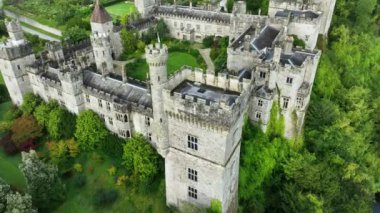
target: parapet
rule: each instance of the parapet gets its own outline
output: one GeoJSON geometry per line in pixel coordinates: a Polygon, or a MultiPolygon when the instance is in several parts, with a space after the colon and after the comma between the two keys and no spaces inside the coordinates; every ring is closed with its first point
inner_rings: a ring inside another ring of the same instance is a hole
{"type": "Polygon", "coordinates": [[[145,51],[146,59],[149,66],[161,66],[166,64],[167,63],[168,55],[168,49],[166,45],[164,44],[162,45],[161,43],[157,43],[154,45],[151,44],[146,46],[145,51]]]}
{"type": "Polygon", "coordinates": [[[3,45],[0,45],[0,58],[2,59],[9,60],[13,60],[27,56],[33,54],[33,52],[31,44],[22,42],[23,43],[15,43],[11,41],[6,41],[8,42],[3,43],[3,45]]]}

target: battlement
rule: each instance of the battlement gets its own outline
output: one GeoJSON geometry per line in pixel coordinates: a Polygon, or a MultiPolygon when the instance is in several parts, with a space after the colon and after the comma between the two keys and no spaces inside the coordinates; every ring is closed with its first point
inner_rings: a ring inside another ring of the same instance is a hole
{"type": "Polygon", "coordinates": [[[105,46],[106,47],[110,46],[110,43],[111,41],[109,33],[101,33],[95,32],[97,33],[93,33],[90,37],[91,41],[93,45],[101,46],[105,46]]]}
{"type": "Polygon", "coordinates": [[[33,52],[31,44],[23,42],[16,42],[8,40],[2,44],[0,44],[0,58],[2,59],[9,60],[13,60],[27,56],[33,54],[33,52]]]}
{"type": "Polygon", "coordinates": [[[161,45],[161,43],[157,43],[154,45],[151,44],[146,46],[145,51],[146,59],[149,66],[162,66],[166,64],[167,63],[168,55],[168,48],[165,44],[161,45]]]}

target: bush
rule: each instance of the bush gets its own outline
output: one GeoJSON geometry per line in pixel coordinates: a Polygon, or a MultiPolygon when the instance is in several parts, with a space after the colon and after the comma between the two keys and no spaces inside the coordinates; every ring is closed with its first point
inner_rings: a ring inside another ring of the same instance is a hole
{"type": "Polygon", "coordinates": [[[41,98],[37,96],[32,93],[29,93],[24,96],[24,98],[23,103],[20,108],[23,113],[29,115],[31,115],[40,104],[42,102],[41,98]]]}
{"type": "Polygon", "coordinates": [[[18,153],[18,149],[16,145],[12,142],[11,137],[12,136],[8,135],[4,137],[0,140],[0,145],[2,146],[4,151],[6,154],[6,155],[10,156],[14,155],[18,153]]]}
{"type": "Polygon", "coordinates": [[[100,149],[107,155],[114,159],[119,160],[121,160],[123,152],[123,145],[124,145],[126,141],[123,139],[114,134],[109,134],[106,138],[106,139],[101,141],[100,149]]]}
{"type": "Polygon", "coordinates": [[[202,43],[205,48],[211,48],[214,43],[214,36],[208,36],[203,39],[202,43]]]}
{"type": "Polygon", "coordinates": [[[14,121],[11,128],[12,136],[12,140],[15,144],[15,145],[19,147],[23,146],[24,142],[30,139],[35,139],[42,136],[42,127],[40,127],[36,120],[31,116],[22,116],[14,121]]]}
{"type": "Polygon", "coordinates": [[[86,184],[87,180],[85,175],[83,174],[76,174],[73,179],[73,183],[75,187],[80,188],[84,187],[86,184]]]}
{"type": "Polygon", "coordinates": [[[114,189],[108,189],[100,188],[102,189],[98,189],[95,193],[93,202],[95,206],[105,206],[114,203],[118,198],[118,192],[114,189]]]}

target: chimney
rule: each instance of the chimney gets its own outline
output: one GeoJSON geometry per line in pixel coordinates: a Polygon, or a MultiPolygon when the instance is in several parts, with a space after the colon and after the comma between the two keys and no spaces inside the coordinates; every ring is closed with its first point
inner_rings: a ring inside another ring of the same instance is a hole
{"type": "Polygon", "coordinates": [[[287,36],[286,40],[285,38],[284,47],[284,53],[287,54],[291,54],[292,52],[293,46],[293,42],[294,40],[292,36],[287,36]]]}
{"type": "Polygon", "coordinates": [[[276,47],[274,48],[273,57],[273,62],[278,63],[280,62],[281,55],[282,49],[280,47],[276,47]]]}
{"type": "Polygon", "coordinates": [[[122,64],[121,70],[121,74],[123,83],[127,83],[127,77],[126,71],[125,67],[126,69],[126,64],[122,64]]]}
{"type": "Polygon", "coordinates": [[[250,46],[251,46],[250,42],[251,40],[251,36],[249,35],[245,35],[244,40],[244,50],[246,51],[250,51],[250,46]]]}
{"type": "Polygon", "coordinates": [[[189,8],[190,7],[191,10],[192,8],[192,0],[190,2],[189,8]]]}

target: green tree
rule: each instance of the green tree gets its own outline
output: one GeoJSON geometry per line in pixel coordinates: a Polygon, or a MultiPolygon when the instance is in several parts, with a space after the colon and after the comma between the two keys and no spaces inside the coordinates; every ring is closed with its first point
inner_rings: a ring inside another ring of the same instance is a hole
{"type": "Polygon", "coordinates": [[[229,13],[233,12],[232,9],[233,11],[234,1],[235,0],[227,0],[227,4],[226,5],[228,14],[229,13]]]}
{"type": "Polygon", "coordinates": [[[162,19],[160,19],[157,24],[156,29],[159,36],[161,40],[161,42],[166,40],[170,32],[164,20],[162,19]]]}
{"type": "Polygon", "coordinates": [[[66,139],[70,138],[74,136],[76,119],[75,115],[74,115],[70,113],[66,110],[60,107],[57,108],[52,110],[48,115],[48,120],[47,125],[46,127],[49,134],[53,139],[57,140],[62,139],[66,139]]]}
{"type": "Polygon", "coordinates": [[[37,96],[32,93],[26,93],[23,98],[23,102],[20,108],[23,113],[28,115],[32,115],[35,110],[39,105],[42,101],[40,97],[37,96]]]}
{"type": "Polygon", "coordinates": [[[123,150],[124,151],[123,156],[123,164],[130,173],[136,178],[139,183],[144,183],[152,181],[153,177],[157,174],[158,170],[158,160],[159,156],[154,149],[145,138],[141,135],[137,135],[132,138],[124,145],[123,150]]]}
{"type": "Polygon", "coordinates": [[[33,204],[41,210],[46,211],[54,207],[65,199],[65,188],[60,179],[58,175],[58,171],[57,167],[45,163],[38,158],[37,154],[33,149],[28,153],[22,152],[22,161],[19,167],[24,176],[26,180],[28,193],[32,196],[33,204]]]}
{"type": "Polygon", "coordinates": [[[137,48],[137,38],[134,32],[130,31],[125,30],[127,29],[122,29],[121,33],[121,37],[124,50],[126,53],[130,54],[135,52],[137,48]]]}
{"type": "Polygon", "coordinates": [[[6,200],[7,200],[6,205],[6,211],[4,212],[9,212],[15,213],[13,212],[22,213],[37,213],[37,210],[33,209],[32,202],[32,197],[29,195],[28,194],[22,195],[18,192],[12,192],[8,194],[7,193],[6,200]]]}
{"type": "Polygon", "coordinates": [[[48,123],[49,119],[49,115],[52,110],[59,108],[59,104],[55,101],[49,101],[48,103],[42,102],[35,110],[33,114],[33,115],[37,121],[41,126],[46,127],[48,123]]]}
{"type": "Polygon", "coordinates": [[[74,27],[69,28],[64,31],[62,35],[62,38],[63,42],[68,43],[75,43],[80,41],[83,40],[87,39],[89,37],[88,32],[84,29],[78,26],[74,26],[74,27]]]}
{"type": "Polygon", "coordinates": [[[93,112],[93,111],[88,110],[86,111],[82,111],[77,118],[75,136],[82,150],[92,150],[100,145],[101,141],[105,139],[108,134],[108,132],[103,122],[98,115],[93,112]]]}

